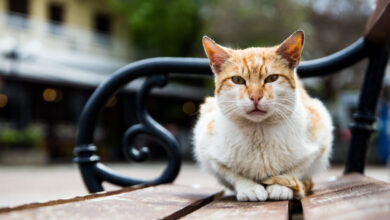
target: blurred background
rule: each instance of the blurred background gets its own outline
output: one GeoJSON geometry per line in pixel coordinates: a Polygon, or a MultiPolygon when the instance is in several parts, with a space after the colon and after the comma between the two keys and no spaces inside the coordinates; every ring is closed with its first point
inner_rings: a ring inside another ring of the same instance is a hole
{"type": "MultiPolygon", "coordinates": [[[[235,48],[243,48],[253,46],[271,46],[279,43],[297,29],[303,29],[306,35],[303,59],[307,60],[322,57],[344,48],[362,36],[367,18],[374,8],[374,0],[337,1],[331,0],[239,0],[167,0],[0,0],[0,170],[0,178],[2,182],[11,177],[9,185],[15,187],[14,182],[23,182],[24,178],[11,176],[15,173],[14,165],[22,166],[24,174],[33,175],[32,171],[59,164],[71,164],[76,140],[77,122],[84,105],[95,88],[116,70],[128,63],[145,58],[159,56],[204,57],[200,38],[206,34],[221,44],[235,48]]],[[[153,92],[148,101],[148,107],[152,116],[174,134],[179,142],[183,158],[190,163],[192,158],[191,130],[197,117],[198,108],[205,96],[213,94],[213,78],[185,78],[171,77],[168,86],[153,92]]],[[[310,93],[324,101],[332,114],[335,126],[334,165],[345,161],[351,135],[348,126],[357,103],[366,63],[362,62],[339,73],[322,78],[312,78],[303,80],[310,93]]],[[[95,131],[95,142],[103,162],[125,162],[121,147],[122,136],[125,130],[136,122],[134,99],[135,92],[142,84],[143,79],[139,79],[128,85],[106,103],[95,131]]],[[[390,68],[387,69],[383,93],[378,109],[377,132],[373,135],[368,154],[368,163],[383,167],[389,162],[388,109],[390,94],[390,68]]],[[[151,161],[164,161],[165,154],[151,137],[143,136],[136,139],[136,145],[146,145],[151,147],[151,161]]],[[[11,195],[4,190],[0,196],[11,200],[0,205],[14,204],[11,195]]],[[[79,191],[85,191],[79,179],[79,191]]]]}

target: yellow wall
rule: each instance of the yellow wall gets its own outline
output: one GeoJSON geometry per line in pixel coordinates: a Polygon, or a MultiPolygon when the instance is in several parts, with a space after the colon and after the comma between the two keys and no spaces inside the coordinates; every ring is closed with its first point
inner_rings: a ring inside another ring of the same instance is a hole
{"type": "Polygon", "coordinates": [[[4,13],[5,11],[5,0],[0,0],[0,12],[4,13]]]}
{"type": "MultiPolygon", "coordinates": [[[[112,27],[112,37],[126,38],[127,35],[126,28],[124,28],[125,23],[121,17],[113,12],[107,5],[104,0],[30,0],[30,14],[32,18],[42,20],[47,20],[47,7],[50,2],[55,2],[62,3],[64,7],[64,24],[69,26],[76,27],[91,31],[93,30],[93,22],[94,14],[98,12],[107,13],[111,15],[112,27]]],[[[0,12],[5,12],[7,8],[7,4],[8,0],[0,0],[0,12]]]]}

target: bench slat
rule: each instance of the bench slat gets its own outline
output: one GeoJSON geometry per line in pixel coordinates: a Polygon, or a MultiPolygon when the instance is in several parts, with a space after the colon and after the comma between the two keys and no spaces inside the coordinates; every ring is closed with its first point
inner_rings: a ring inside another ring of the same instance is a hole
{"type": "Polygon", "coordinates": [[[358,174],[350,174],[340,177],[335,180],[322,183],[315,186],[313,195],[308,196],[302,200],[302,204],[303,214],[305,219],[373,219],[377,220],[382,219],[389,219],[390,213],[390,184],[385,182],[380,181],[358,174]]]}
{"type": "Polygon", "coordinates": [[[163,219],[176,219],[191,212],[221,196],[224,192],[219,189],[201,188],[194,186],[189,186],[170,184],[166,184],[137,190],[84,201],[80,201],[58,205],[27,209],[19,211],[13,211],[0,214],[0,219],[95,219],[163,219]]]}
{"type": "Polygon", "coordinates": [[[12,207],[6,207],[0,208],[0,214],[9,212],[14,211],[19,211],[27,209],[44,207],[62,204],[88,200],[118,194],[132,191],[147,187],[149,185],[137,185],[133,186],[127,187],[117,190],[108,191],[95,193],[82,196],[72,197],[74,198],[61,199],[44,202],[29,203],[12,207]]]}
{"type": "Polygon", "coordinates": [[[284,219],[284,220],[288,219],[288,201],[278,201],[256,202],[237,202],[234,196],[229,196],[217,200],[182,218],[186,220],[195,219],[241,219],[259,219],[266,220],[268,219],[273,220],[284,219]]]}

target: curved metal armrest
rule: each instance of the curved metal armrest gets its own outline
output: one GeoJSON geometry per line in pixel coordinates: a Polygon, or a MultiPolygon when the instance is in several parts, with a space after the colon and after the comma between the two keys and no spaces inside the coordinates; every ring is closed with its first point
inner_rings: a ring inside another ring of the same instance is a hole
{"type": "Polygon", "coordinates": [[[303,78],[308,77],[328,75],[328,74],[333,73],[345,68],[354,64],[362,59],[367,56],[366,44],[365,39],[361,38],[349,46],[335,53],[322,58],[306,61],[302,61],[298,67],[297,70],[298,75],[303,78]]]}

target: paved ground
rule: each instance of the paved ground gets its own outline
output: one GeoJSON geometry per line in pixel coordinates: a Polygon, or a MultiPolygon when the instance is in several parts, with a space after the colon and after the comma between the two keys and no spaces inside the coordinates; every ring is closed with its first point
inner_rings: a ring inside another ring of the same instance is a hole
{"type": "MultiPolygon", "coordinates": [[[[0,166],[0,207],[9,206],[13,206],[33,202],[40,202],[83,195],[87,193],[80,176],[76,165],[48,165],[46,166],[0,166]]],[[[111,164],[110,167],[119,172],[132,177],[145,178],[150,178],[158,176],[162,170],[165,164],[149,164],[111,164]]],[[[176,182],[182,184],[197,184],[201,186],[216,186],[218,184],[214,178],[208,174],[202,171],[195,164],[184,164],[180,174],[176,182]]],[[[383,167],[369,167],[366,171],[366,175],[385,181],[390,182],[390,169],[383,167]]],[[[342,174],[342,167],[336,167],[331,169],[327,172],[317,177],[317,180],[325,180],[334,176],[342,174]]],[[[106,190],[118,189],[115,186],[107,184],[105,186],[106,190]]]]}

